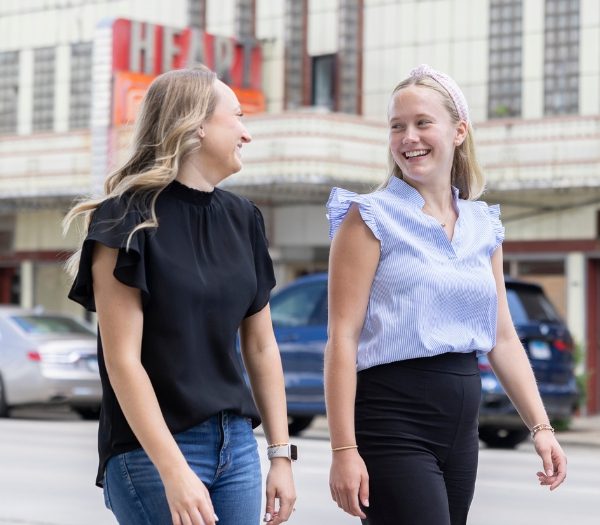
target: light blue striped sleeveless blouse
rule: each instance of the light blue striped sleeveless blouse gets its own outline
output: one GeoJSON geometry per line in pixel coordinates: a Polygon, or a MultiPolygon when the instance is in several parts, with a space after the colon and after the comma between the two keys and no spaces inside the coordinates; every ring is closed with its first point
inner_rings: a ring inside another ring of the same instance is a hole
{"type": "Polygon", "coordinates": [[[357,359],[357,370],[361,370],[385,363],[452,352],[464,353],[474,351],[479,355],[486,353],[496,344],[497,294],[491,266],[491,255],[504,239],[504,229],[499,219],[500,209],[480,201],[467,201],[458,198],[458,190],[453,188],[455,203],[459,214],[452,241],[448,239],[439,221],[421,211],[425,201],[418,191],[401,179],[393,178],[385,189],[362,196],[340,188],[333,188],[327,206],[332,239],[352,204],[356,203],[363,219],[380,243],[380,260],[371,289],[366,316],[360,338],[357,359]]]}

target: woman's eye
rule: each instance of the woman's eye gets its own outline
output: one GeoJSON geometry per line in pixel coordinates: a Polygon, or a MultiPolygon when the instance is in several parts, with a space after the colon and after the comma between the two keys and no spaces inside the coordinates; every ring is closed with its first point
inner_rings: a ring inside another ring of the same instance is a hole
{"type": "Polygon", "coordinates": [[[424,120],[420,120],[418,123],[419,126],[424,126],[430,123],[430,121],[424,120]]]}

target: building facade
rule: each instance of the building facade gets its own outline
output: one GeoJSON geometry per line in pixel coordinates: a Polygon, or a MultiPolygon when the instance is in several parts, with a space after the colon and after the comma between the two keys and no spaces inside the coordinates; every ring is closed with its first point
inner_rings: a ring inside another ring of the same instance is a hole
{"type": "Polygon", "coordinates": [[[69,283],[61,263],[78,242],[76,234],[62,238],[60,219],[77,196],[97,192],[106,173],[125,158],[139,90],[115,86],[159,73],[161,68],[182,67],[201,56],[247,100],[247,124],[254,142],[245,148],[245,168],[222,185],[253,199],[263,209],[279,283],[327,267],[328,242],[324,205],[331,187],[337,185],[367,192],[386,179],[386,112],[390,91],[414,66],[424,62],[451,74],[464,89],[471,109],[479,158],[488,180],[484,201],[500,203],[507,236],[504,246],[506,273],[542,284],[567,321],[584,356],[588,384],[587,411],[600,412],[600,239],[600,3],[595,0],[171,0],[3,0],[0,5],[0,301],[82,313],[65,298],[69,283]],[[255,48],[251,60],[260,79],[235,76],[255,48]],[[130,28],[126,40],[116,38],[124,23],[130,28]],[[204,34],[202,53],[190,51],[204,34]],[[115,64],[127,54],[126,72],[115,64]]]}

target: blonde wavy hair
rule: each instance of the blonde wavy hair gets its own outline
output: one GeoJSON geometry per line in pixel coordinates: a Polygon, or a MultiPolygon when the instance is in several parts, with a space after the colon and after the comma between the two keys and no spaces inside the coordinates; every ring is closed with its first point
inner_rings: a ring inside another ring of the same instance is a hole
{"type": "MultiPolygon", "coordinates": [[[[83,218],[82,240],[86,236],[93,213],[105,200],[122,197],[125,193],[129,195],[127,211],[133,206],[148,217],[131,231],[127,240],[127,249],[136,231],[146,228],[156,228],[158,224],[155,208],[157,198],[163,189],[176,178],[183,159],[201,147],[201,140],[197,130],[213,115],[217,101],[217,94],[215,88],[216,74],[203,65],[194,68],[169,71],[154,79],[143,99],[134,132],[132,153],[124,165],[109,174],[104,184],[104,196],[96,199],[86,199],[76,204],[66,215],[63,221],[63,228],[65,235],[76,218],[83,218]]],[[[66,269],[72,275],[76,274],[81,253],[81,248],[67,260],[66,269]]]]}
{"type": "MultiPolygon", "coordinates": [[[[455,148],[451,172],[451,184],[459,190],[459,197],[463,199],[474,200],[481,196],[485,187],[485,178],[476,157],[472,125],[468,123],[467,135],[463,143],[455,148]]],[[[429,77],[409,77],[398,84],[394,89],[391,95],[390,100],[401,90],[413,85],[430,88],[439,93],[443,98],[444,104],[454,123],[458,124],[460,120],[455,104],[446,90],[436,81],[429,77]]],[[[378,189],[384,189],[393,177],[404,178],[402,171],[395,161],[388,148],[388,175],[385,181],[378,189]]]]}

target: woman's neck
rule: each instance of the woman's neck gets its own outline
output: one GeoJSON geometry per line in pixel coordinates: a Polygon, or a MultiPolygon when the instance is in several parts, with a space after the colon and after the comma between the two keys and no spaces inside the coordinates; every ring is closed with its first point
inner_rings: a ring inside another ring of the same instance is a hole
{"type": "Polygon", "coordinates": [[[207,174],[207,171],[201,167],[197,159],[189,158],[183,161],[178,171],[176,178],[179,182],[189,187],[202,191],[211,192],[219,181],[207,174]]]}
{"type": "Polygon", "coordinates": [[[453,206],[454,197],[453,197],[451,185],[449,181],[445,181],[434,184],[419,184],[412,181],[404,181],[413,186],[421,195],[425,202],[425,207],[432,211],[440,213],[447,213],[453,206]]]}

